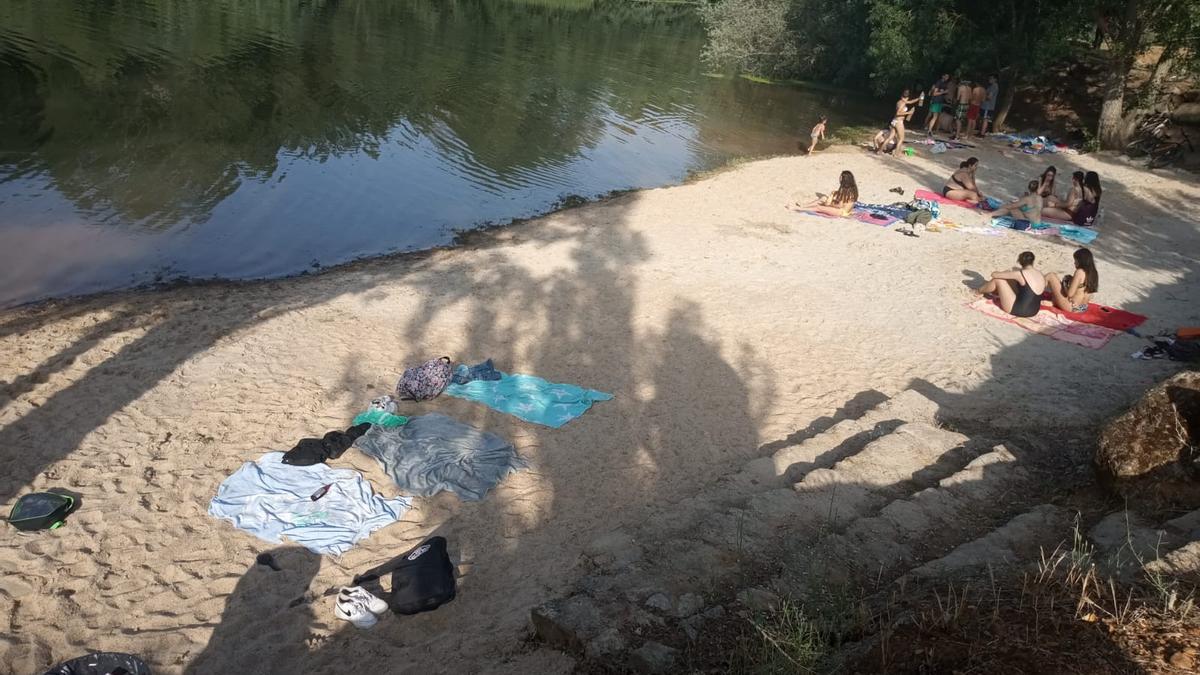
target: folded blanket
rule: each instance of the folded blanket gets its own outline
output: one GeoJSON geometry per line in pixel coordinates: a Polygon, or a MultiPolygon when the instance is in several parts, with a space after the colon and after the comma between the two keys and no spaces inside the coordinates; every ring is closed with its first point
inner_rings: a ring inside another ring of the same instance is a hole
{"type": "Polygon", "coordinates": [[[1015,317],[1005,311],[989,299],[983,298],[968,304],[969,308],[1000,320],[1017,325],[1031,332],[1047,336],[1056,340],[1092,349],[1100,349],[1122,332],[1103,326],[1073,321],[1061,313],[1054,312],[1044,305],[1037,315],[1027,318],[1015,317]]]}
{"type": "MultiPolygon", "coordinates": [[[[1119,331],[1126,331],[1137,327],[1146,321],[1148,317],[1123,310],[1095,303],[1089,303],[1087,310],[1082,313],[1067,312],[1051,305],[1043,305],[1043,309],[1063,316],[1076,322],[1096,325],[1119,331]]],[[[1046,293],[1042,297],[1048,300],[1050,296],[1046,293]]]]}
{"type": "Polygon", "coordinates": [[[587,411],[595,401],[604,401],[613,399],[611,394],[567,384],[555,384],[538,377],[520,374],[509,374],[501,372],[501,379],[493,381],[478,380],[463,384],[451,384],[444,390],[447,395],[483,403],[496,410],[511,414],[523,420],[555,428],[559,428],[587,411]]]}
{"type": "Polygon", "coordinates": [[[914,197],[920,199],[924,199],[937,202],[941,204],[953,205],[968,209],[979,209],[984,207],[978,205],[974,205],[965,201],[949,199],[941,195],[940,192],[933,192],[926,190],[920,189],[915,191],[914,197]]]}
{"type": "Polygon", "coordinates": [[[358,448],[378,461],[401,490],[415,495],[430,496],[444,490],[452,492],[467,501],[480,500],[508,474],[528,467],[511,444],[497,435],[481,431],[444,415],[433,413],[411,418],[404,427],[390,428],[374,426],[356,442],[358,448]]]}

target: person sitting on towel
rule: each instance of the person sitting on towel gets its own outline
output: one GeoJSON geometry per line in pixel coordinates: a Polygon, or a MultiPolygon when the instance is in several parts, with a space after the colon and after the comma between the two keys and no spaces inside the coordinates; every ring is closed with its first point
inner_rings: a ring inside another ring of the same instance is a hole
{"type": "Polygon", "coordinates": [[[987,201],[977,186],[975,179],[976,172],[979,162],[978,158],[972,157],[960,163],[959,167],[946,182],[942,190],[942,196],[948,199],[967,202],[974,205],[987,201]]]}
{"type": "Polygon", "coordinates": [[[1006,215],[1018,220],[1028,221],[1031,227],[1039,227],[1041,223],[1041,218],[1043,206],[1041,191],[1042,182],[1038,180],[1032,180],[1028,183],[1026,194],[1010,203],[996,209],[993,213],[993,217],[1006,215]]]}
{"type": "Polygon", "coordinates": [[[1033,267],[1035,256],[1031,251],[1023,251],[1018,258],[1019,271],[1001,271],[993,272],[989,281],[976,292],[985,296],[995,295],[997,303],[1003,310],[1016,317],[1033,317],[1040,311],[1041,297],[1047,285],[1045,277],[1033,267]]]}
{"type": "Polygon", "coordinates": [[[1072,203],[1051,207],[1043,208],[1043,216],[1057,219],[1070,221],[1077,225],[1090,227],[1094,225],[1099,209],[1099,204],[1102,193],[1098,174],[1093,171],[1088,171],[1079,183],[1079,189],[1076,193],[1074,186],[1068,200],[1077,199],[1072,203]]]}
{"type": "Polygon", "coordinates": [[[1039,181],[1039,192],[1045,205],[1051,205],[1058,202],[1056,191],[1055,181],[1057,174],[1057,169],[1052,164],[1042,174],[1039,181]]]}
{"type": "Polygon", "coordinates": [[[854,176],[850,171],[842,171],[840,175],[839,186],[835,192],[826,196],[820,196],[817,200],[804,204],[797,202],[789,206],[792,210],[816,212],[831,216],[840,217],[848,216],[858,199],[858,190],[854,176]]]}
{"type": "Polygon", "coordinates": [[[1092,295],[1098,291],[1098,276],[1092,252],[1086,248],[1078,248],[1073,255],[1075,267],[1073,272],[1062,276],[1052,273],[1046,275],[1046,285],[1050,293],[1053,304],[1062,311],[1074,313],[1086,312],[1092,295]]]}

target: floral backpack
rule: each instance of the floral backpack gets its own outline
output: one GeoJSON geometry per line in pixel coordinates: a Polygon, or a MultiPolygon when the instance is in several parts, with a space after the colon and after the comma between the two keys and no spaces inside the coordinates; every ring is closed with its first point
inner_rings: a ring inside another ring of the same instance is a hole
{"type": "Polygon", "coordinates": [[[397,398],[404,400],[421,401],[437,397],[446,387],[450,383],[452,374],[450,357],[441,357],[418,366],[406,369],[396,385],[397,398]]]}

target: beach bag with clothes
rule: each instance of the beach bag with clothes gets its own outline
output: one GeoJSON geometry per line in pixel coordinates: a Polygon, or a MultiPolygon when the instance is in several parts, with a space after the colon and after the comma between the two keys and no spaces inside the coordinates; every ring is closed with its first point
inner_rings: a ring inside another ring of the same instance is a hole
{"type": "Polygon", "coordinates": [[[438,397],[450,382],[452,374],[450,357],[441,357],[418,366],[406,369],[396,385],[397,397],[402,400],[421,401],[438,397]]]}
{"type": "Polygon", "coordinates": [[[390,572],[392,589],[387,601],[391,610],[396,614],[410,615],[433,610],[453,600],[456,594],[456,584],[454,570],[447,551],[447,542],[444,537],[436,536],[427,540],[398,558],[354,578],[353,585],[359,585],[365,582],[379,579],[382,575],[390,572]]]}

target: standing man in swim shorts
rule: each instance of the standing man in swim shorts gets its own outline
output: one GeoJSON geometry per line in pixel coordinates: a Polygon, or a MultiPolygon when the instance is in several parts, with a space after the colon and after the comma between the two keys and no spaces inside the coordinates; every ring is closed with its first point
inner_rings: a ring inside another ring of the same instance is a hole
{"type": "Polygon", "coordinates": [[[924,125],[928,135],[932,135],[940,117],[945,99],[945,97],[948,92],[949,74],[943,74],[939,80],[933,84],[930,90],[930,104],[925,121],[924,125]]]}
{"type": "Polygon", "coordinates": [[[963,124],[966,120],[970,104],[971,94],[971,88],[969,80],[964,78],[959,81],[955,98],[956,103],[955,116],[955,132],[952,138],[956,140],[961,134],[963,124]]]}
{"type": "Polygon", "coordinates": [[[988,134],[990,126],[992,122],[995,109],[997,104],[999,87],[997,75],[993,74],[988,77],[989,83],[986,89],[986,97],[981,107],[982,111],[982,120],[980,136],[984,137],[988,134]]]}
{"type": "Polygon", "coordinates": [[[986,91],[981,82],[976,82],[973,87],[971,92],[970,103],[967,114],[968,122],[968,136],[974,136],[980,115],[982,105],[986,99],[986,91]]]}

